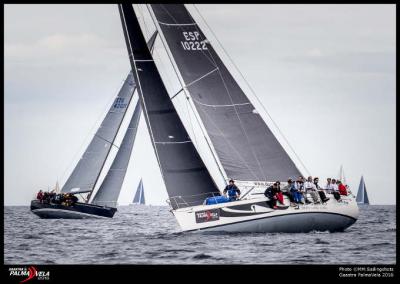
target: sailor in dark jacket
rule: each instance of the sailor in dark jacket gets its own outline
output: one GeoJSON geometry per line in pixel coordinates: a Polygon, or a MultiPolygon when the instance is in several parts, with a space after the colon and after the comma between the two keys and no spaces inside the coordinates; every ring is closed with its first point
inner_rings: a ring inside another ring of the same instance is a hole
{"type": "Polygon", "coordinates": [[[223,192],[226,196],[227,193],[229,198],[231,201],[237,200],[239,197],[241,192],[240,191],[236,185],[234,184],[234,180],[231,179],[229,182],[229,185],[226,186],[223,192]]]}
{"type": "Polygon", "coordinates": [[[269,207],[276,209],[277,207],[276,205],[277,201],[277,197],[276,195],[278,191],[278,185],[279,184],[275,183],[273,185],[269,187],[265,190],[264,195],[270,200],[266,202],[271,206],[269,207]]]}

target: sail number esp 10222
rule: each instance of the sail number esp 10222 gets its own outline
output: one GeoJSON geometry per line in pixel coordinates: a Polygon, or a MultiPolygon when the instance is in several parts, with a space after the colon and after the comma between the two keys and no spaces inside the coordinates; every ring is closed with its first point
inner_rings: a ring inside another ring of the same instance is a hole
{"type": "Polygon", "coordinates": [[[189,31],[187,32],[182,32],[183,35],[185,39],[184,41],[181,41],[181,44],[184,50],[191,50],[195,51],[202,50],[208,50],[208,49],[206,45],[206,40],[201,41],[199,32],[195,31],[193,32],[189,31]]]}

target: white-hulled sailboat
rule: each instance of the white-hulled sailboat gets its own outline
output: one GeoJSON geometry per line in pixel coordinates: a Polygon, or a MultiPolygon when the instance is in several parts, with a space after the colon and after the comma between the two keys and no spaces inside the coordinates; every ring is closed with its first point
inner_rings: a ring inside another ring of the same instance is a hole
{"type": "Polygon", "coordinates": [[[174,62],[182,84],[182,89],[170,98],[151,54],[146,46],[144,38],[134,10],[131,4],[120,4],[119,9],[129,57],[149,132],[165,185],[168,193],[171,210],[183,231],[274,232],[342,231],[353,224],[358,218],[358,208],[353,195],[343,196],[339,202],[333,197],[327,203],[301,205],[295,208],[289,205],[289,201],[285,200],[286,206],[277,210],[270,207],[267,203],[268,199],[262,194],[267,186],[277,180],[285,180],[302,175],[296,166],[227,69],[187,10],[184,5],[166,4],[157,4],[147,5],[149,11],[167,51],[174,62]],[[214,158],[219,168],[219,173],[226,182],[231,178],[235,179],[240,187],[247,190],[240,200],[230,202],[207,205],[207,201],[222,194],[184,126],[171,99],[184,94],[200,121],[214,158]]]}

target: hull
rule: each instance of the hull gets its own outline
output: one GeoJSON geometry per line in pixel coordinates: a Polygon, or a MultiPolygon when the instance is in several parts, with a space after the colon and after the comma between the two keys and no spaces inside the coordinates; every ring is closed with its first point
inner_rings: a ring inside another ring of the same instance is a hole
{"type": "Polygon", "coordinates": [[[297,207],[288,206],[290,201],[285,200],[286,206],[283,206],[278,209],[272,209],[266,203],[267,199],[264,197],[213,205],[204,205],[187,208],[183,208],[172,211],[183,231],[233,232],[260,233],[273,233],[277,232],[290,233],[302,233],[314,231],[327,231],[332,232],[343,231],[355,223],[359,215],[358,207],[354,197],[343,197],[341,202],[336,201],[333,197],[325,204],[314,204],[300,205],[297,207]]]}
{"type": "Polygon", "coordinates": [[[41,203],[37,200],[31,200],[31,211],[35,214],[41,218],[48,219],[76,219],[99,218],[112,218],[117,210],[116,208],[108,207],[104,207],[96,205],[83,203],[79,203],[79,202],[72,206],[67,206],[56,204],[51,204],[41,203]]]}

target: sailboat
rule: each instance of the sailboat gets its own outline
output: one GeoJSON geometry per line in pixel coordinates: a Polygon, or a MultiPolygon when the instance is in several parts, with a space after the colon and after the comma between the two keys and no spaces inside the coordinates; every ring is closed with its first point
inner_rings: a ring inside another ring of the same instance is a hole
{"type": "Polygon", "coordinates": [[[132,204],[139,204],[144,205],[145,203],[144,188],[142,179],[141,179],[137,188],[132,204]]]}
{"type": "MultiPolygon", "coordinates": [[[[268,198],[263,195],[265,188],[277,180],[281,181],[298,177],[301,173],[223,63],[199,27],[183,4],[156,4],[146,5],[182,85],[182,89],[170,98],[154,60],[147,46],[132,4],[118,4],[128,54],[147,126],[158,163],[169,196],[168,203],[182,231],[269,232],[342,231],[356,222],[359,213],[357,204],[353,195],[343,196],[338,202],[333,196],[325,203],[300,205],[296,208],[289,206],[276,210],[267,204],[268,198]],[[197,118],[219,171],[211,173],[188,133],[172,101],[178,95],[184,95],[197,118]],[[230,178],[235,179],[240,187],[247,190],[237,201],[210,204],[212,199],[218,200],[222,194],[215,180],[218,174],[226,184],[230,178]]],[[[289,205],[289,200],[285,199],[285,204],[289,205]]]]}
{"type": "Polygon", "coordinates": [[[344,185],[348,185],[347,184],[346,178],[344,172],[343,165],[341,165],[340,168],[338,176],[338,180],[340,180],[344,185]]]}
{"type": "MultiPolygon", "coordinates": [[[[112,218],[117,210],[117,202],[125,176],[137,132],[141,111],[140,103],[136,104],[134,111],[120,146],[116,146],[114,142],[136,89],[136,84],[132,72],[129,72],[128,76],[109,110],[96,133],[78,163],[60,191],[65,194],[79,194],[86,202],[77,202],[68,205],[50,200],[38,200],[36,199],[31,201],[31,211],[35,214],[42,218],[60,218],[75,219],[101,217],[105,217],[112,218]],[[93,198],[91,197],[95,189],[104,166],[109,155],[112,147],[118,147],[117,153],[105,177],[93,198]],[[87,197],[82,197],[83,193],[87,197]]],[[[148,42],[150,51],[152,49],[157,34],[155,32],[148,42]]]]}
{"type": "Polygon", "coordinates": [[[356,200],[358,204],[363,205],[369,205],[369,201],[367,193],[366,187],[363,176],[361,176],[361,178],[357,194],[356,200]]]}

